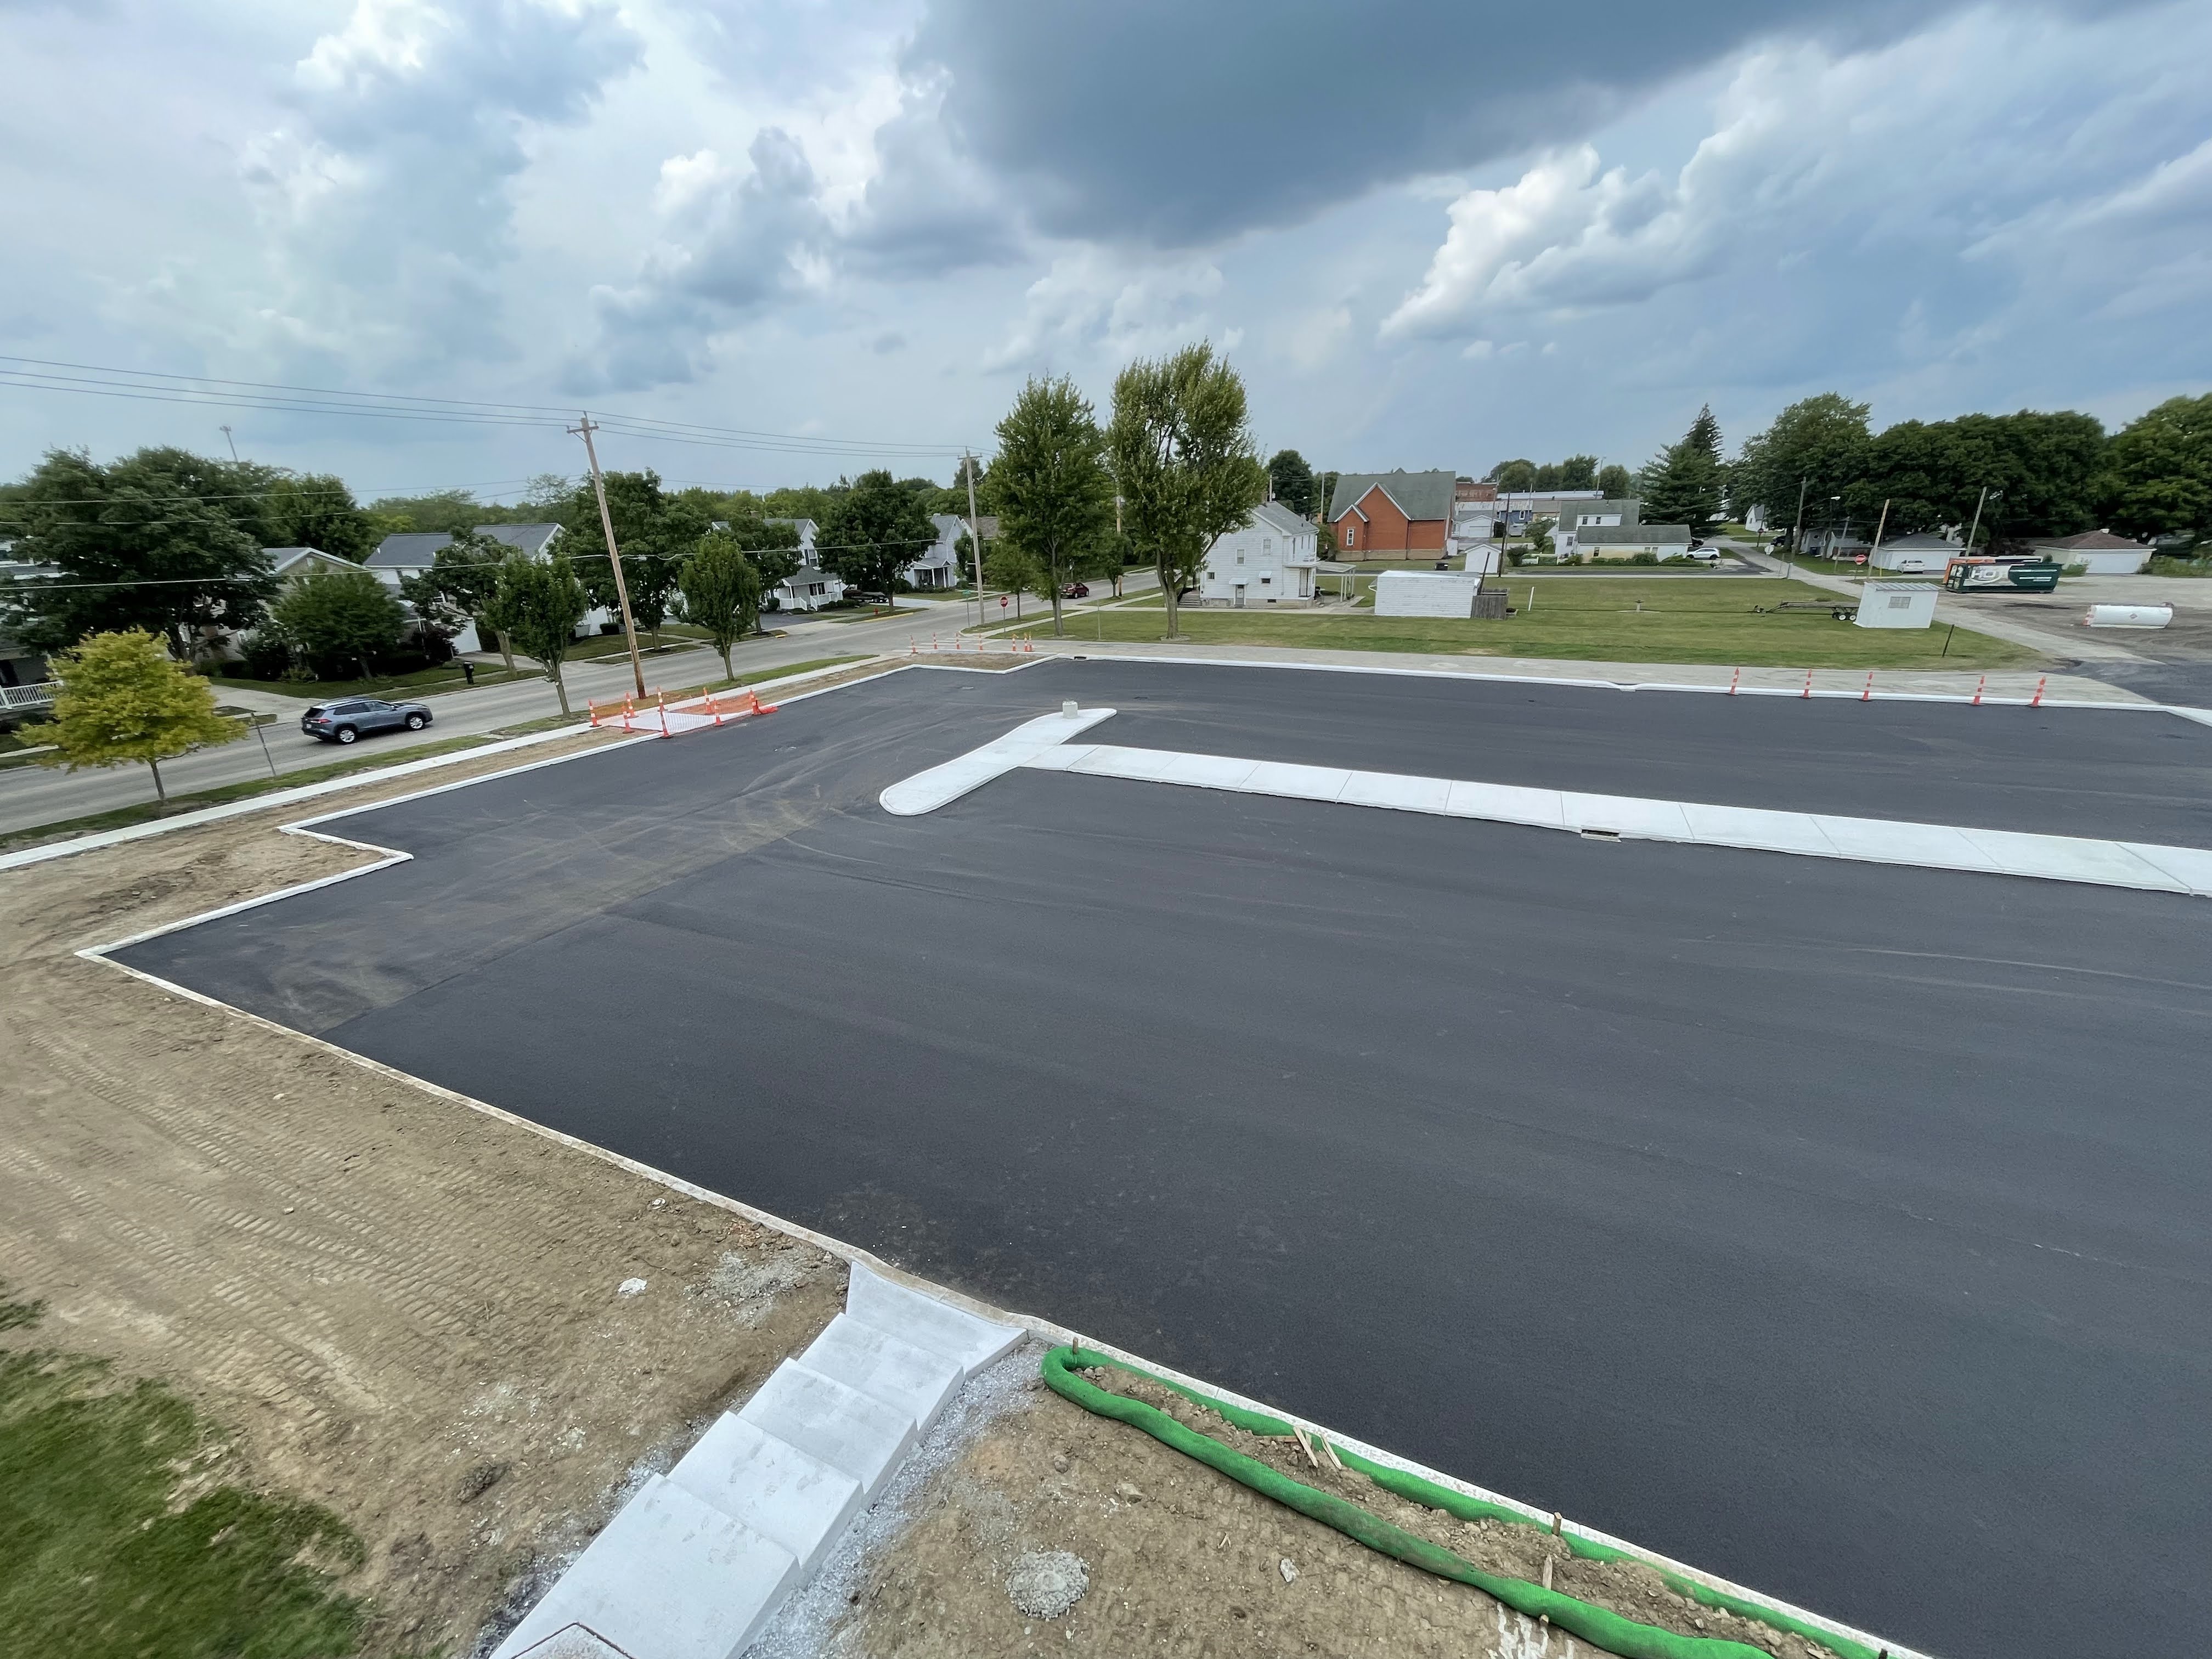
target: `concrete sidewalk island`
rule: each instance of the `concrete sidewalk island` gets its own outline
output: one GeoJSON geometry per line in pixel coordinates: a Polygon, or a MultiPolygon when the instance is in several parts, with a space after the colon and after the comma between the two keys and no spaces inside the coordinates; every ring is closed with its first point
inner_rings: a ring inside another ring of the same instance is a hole
{"type": "Polygon", "coordinates": [[[121,963],[812,1228],[997,1306],[1020,1309],[1919,1649],[1955,1656],[2060,1656],[2098,1644],[2113,1583],[2157,1582],[2135,1638],[2179,1652],[2212,1609],[2201,1573],[2212,1328],[2200,1296],[2212,1132],[2188,1103],[2206,1064],[2199,906],[2179,894],[1629,838],[1018,767],[917,817],[883,811],[882,792],[1061,709],[1114,710],[1082,744],[1557,792],[2201,849],[2212,846],[2212,728],[2159,710],[1685,695],[1498,679],[1047,658],[1011,674],[899,672],[789,706],[775,716],[361,811],[325,827],[409,860],[124,949],[121,963]],[[912,993],[945,980],[970,1018],[912,993]]]}

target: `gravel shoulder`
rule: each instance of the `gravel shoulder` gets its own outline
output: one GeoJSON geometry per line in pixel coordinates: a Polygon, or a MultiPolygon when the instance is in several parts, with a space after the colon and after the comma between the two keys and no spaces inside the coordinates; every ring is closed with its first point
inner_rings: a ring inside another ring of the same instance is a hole
{"type": "MultiPolygon", "coordinates": [[[[10,965],[0,1032],[0,1254],[15,1294],[48,1304],[42,1325],[7,1340],[106,1357],[120,1375],[166,1380],[230,1431],[225,1480],[325,1504],[357,1530],[368,1555],[343,1588],[375,1601],[367,1654],[465,1653],[487,1616],[521,1604],[605,1520],[643,1469],[662,1465],[823,1326],[842,1302],[843,1266],[808,1245],[431,1091],[351,1062],[304,1038],[178,997],[75,951],[368,860],[356,850],[274,832],[275,810],[0,875],[0,946],[10,965]]],[[[412,779],[360,792],[363,802],[422,787],[412,779]]]]}

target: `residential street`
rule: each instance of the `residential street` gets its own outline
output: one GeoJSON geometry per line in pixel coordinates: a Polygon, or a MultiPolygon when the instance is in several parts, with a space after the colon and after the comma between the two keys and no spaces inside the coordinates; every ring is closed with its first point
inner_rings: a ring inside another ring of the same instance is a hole
{"type": "MultiPolygon", "coordinates": [[[[420,699],[434,711],[433,724],[422,733],[379,733],[345,752],[301,732],[297,719],[311,701],[237,682],[219,682],[218,696],[226,705],[276,714],[278,720],[224,748],[195,752],[164,764],[163,777],[173,794],[324,765],[344,752],[392,755],[443,740],[556,715],[560,706],[550,682],[535,678],[471,690],[447,691],[420,699]]],[[[903,653],[914,640],[927,652],[933,635],[947,647],[975,615],[974,605],[951,601],[912,601],[914,611],[872,621],[811,619],[797,614],[768,619],[782,630],[777,636],[749,641],[732,652],[732,667],[742,675],[833,656],[903,653]]],[[[0,772],[0,833],[134,805],[155,798],[151,775],[144,766],[130,765],[103,771],[63,772],[27,766],[0,772]]],[[[563,674],[572,708],[583,718],[586,699],[618,697],[633,684],[628,659],[621,656],[566,665],[563,674]]],[[[720,678],[719,658],[704,647],[645,659],[647,688],[695,686],[720,678]]],[[[1124,581],[1125,595],[1154,586],[1150,572],[1133,573],[1124,581]]],[[[1089,608],[1080,602],[1069,602],[1070,615],[1089,608]]],[[[1049,607],[1043,607],[1042,628],[1049,629],[1049,607]]]]}

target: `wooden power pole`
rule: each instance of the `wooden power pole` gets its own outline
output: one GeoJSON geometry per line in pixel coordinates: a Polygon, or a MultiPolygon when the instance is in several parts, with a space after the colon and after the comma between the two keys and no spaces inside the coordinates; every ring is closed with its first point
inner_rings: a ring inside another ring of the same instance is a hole
{"type": "Polygon", "coordinates": [[[647,696],[634,620],[627,597],[626,584],[592,435],[599,428],[585,414],[577,428],[568,429],[571,434],[581,436],[586,447],[599,510],[611,562],[619,608],[634,674],[636,696],[641,700],[647,696]]]}
{"type": "Polygon", "coordinates": [[[975,464],[972,453],[963,453],[963,465],[969,510],[969,523],[978,609],[978,630],[985,624],[983,574],[975,483],[975,464]]]}

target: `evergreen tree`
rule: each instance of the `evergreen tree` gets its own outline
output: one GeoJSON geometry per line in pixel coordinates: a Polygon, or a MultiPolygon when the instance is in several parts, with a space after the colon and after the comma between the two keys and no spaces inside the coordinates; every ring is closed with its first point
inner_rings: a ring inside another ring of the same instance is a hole
{"type": "Polygon", "coordinates": [[[1643,498],[1642,519],[1648,524],[1686,524],[1693,536],[1705,535],[1719,521],[1725,501],[1720,429],[1708,405],[1704,407],[1684,437],[1654,458],[1639,479],[1643,498]]]}

